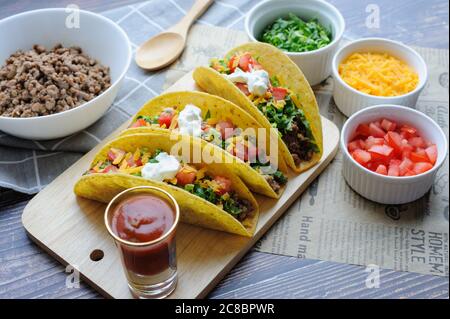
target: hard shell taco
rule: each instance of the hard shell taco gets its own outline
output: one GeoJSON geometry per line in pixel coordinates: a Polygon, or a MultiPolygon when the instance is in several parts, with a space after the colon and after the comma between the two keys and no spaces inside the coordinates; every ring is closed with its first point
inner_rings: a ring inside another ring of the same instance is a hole
{"type": "Polygon", "coordinates": [[[195,70],[193,75],[196,82],[204,91],[220,96],[240,106],[252,116],[264,127],[274,127],[278,129],[280,135],[279,146],[287,164],[296,172],[302,172],[317,163],[321,158],[323,149],[321,119],[314,93],[300,69],[283,53],[271,45],[260,43],[248,43],[233,49],[222,59],[212,59],[210,67],[200,67],[195,70]]]}
{"type": "Polygon", "coordinates": [[[193,163],[192,156],[195,148],[202,148],[199,144],[188,138],[175,140],[155,132],[147,134],[137,134],[118,137],[103,147],[95,157],[88,170],[77,182],[74,188],[75,195],[103,202],[108,202],[120,192],[131,187],[147,185],[159,187],[171,193],[179,204],[181,211],[181,221],[192,224],[245,236],[252,236],[258,220],[259,210],[257,202],[240,178],[228,170],[226,165],[214,163],[209,164],[199,163],[193,163]],[[185,152],[186,148],[191,151],[185,152]]]}
{"type": "Polygon", "coordinates": [[[272,133],[272,140],[277,138],[277,134],[272,130],[260,129],[258,122],[238,106],[222,98],[201,92],[171,92],[159,96],[146,103],[137,113],[132,120],[131,127],[121,134],[125,135],[155,131],[165,134],[177,133],[191,136],[205,147],[215,147],[217,152],[221,152],[225,162],[229,163],[231,170],[237,174],[247,185],[251,190],[273,198],[278,198],[284,189],[287,182],[286,171],[286,165],[278,150],[278,146],[271,151],[276,152],[274,156],[268,152],[270,148],[270,133],[272,133]],[[276,163],[269,161],[273,156],[276,163]]]}

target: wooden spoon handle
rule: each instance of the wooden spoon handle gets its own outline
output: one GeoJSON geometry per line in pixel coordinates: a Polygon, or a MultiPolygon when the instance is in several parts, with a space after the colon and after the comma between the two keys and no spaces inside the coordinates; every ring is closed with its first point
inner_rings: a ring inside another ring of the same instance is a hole
{"type": "Polygon", "coordinates": [[[174,32],[184,35],[182,36],[186,36],[188,30],[194,21],[205,12],[208,7],[213,3],[213,0],[197,0],[186,15],[186,16],[181,19],[177,24],[172,27],[169,31],[174,32]]]}

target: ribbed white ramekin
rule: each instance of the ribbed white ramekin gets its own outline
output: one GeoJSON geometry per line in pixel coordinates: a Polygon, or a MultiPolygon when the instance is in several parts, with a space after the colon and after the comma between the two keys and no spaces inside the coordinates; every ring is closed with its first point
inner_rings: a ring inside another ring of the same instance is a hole
{"type": "Polygon", "coordinates": [[[245,22],[245,27],[247,34],[252,41],[256,41],[266,27],[280,17],[286,17],[288,13],[292,13],[304,19],[317,18],[322,25],[331,29],[333,38],[330,44],[317,50],[306,52],[285,52],[300,68],[311,85],[317,85],[331,75],[331,62],[342,38],[345,27],[345,22],[343,17],[337,9],[333,5],[321,0],[304,0],[300,1],[284,0],[270,0],[262,2],[257,5],[247,14],[245,22]]]}
{"type": "Polygon", "coordinates": [[[444,162],[447,155],[448,146],[446,136],[442,130],[431,118],[416,110],[407,107],[395,105],[376,105],[359,111],[351,116],[344,125],[341,133],[340,146],[343,153],[343,176],[351,188],[364,197],[373,201],[385,204],[401,204],[413,201],[423,196],[431,188],[437,172],[444,162]],[[348,151],[347,145],[352,139],[357,126],[362,123],[367,123],[381,118],[385,118],[390,119],[402,124],[408,124],[417,128],[421,136],[433,143],[437,144],[438,156],[435,166],[431,170],[419,175],[407,177],[396,177],[381,175],[371,171],[356,162],[348,151]]]}
{"type": "Polygon", "coordinates": [[[394,104],[412,107],[416,105],[418,98],[426,83],[428,76],[427,67],[422,57],[415,51],[409,47],[399,42],[380,38],[367,38],[354,41],[342,47],[335,55],[332,62],[332,70],[334,81],[334,89],[333,94],[334,100],[337,106],[346,116],[350,116],[354,113],[362,109],[372,105],[383,104],[394,104]],[[343,81],[339,74],[338,69],[340,63],[351,54],[356,52],[384,52],[398,58],[408,64],[418,73],[419,79],[419,83],[416,89],[404,95],[391,97],[373,96],[359,91],[353,88],[343,81]]]}

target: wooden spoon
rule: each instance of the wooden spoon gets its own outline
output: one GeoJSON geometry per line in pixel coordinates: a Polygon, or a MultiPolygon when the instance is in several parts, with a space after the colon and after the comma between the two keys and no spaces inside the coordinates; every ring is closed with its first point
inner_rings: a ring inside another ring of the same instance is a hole
{"type": "Polygon", "coordinates": [[[186,43],[187,33],[194,20],[204,13],[213,1],[214,0],[197,0],[184,18],[179,22],[168,30],[153,37],[141,45],[136,51],[135,60],[139,67],[148,70],[155,70],[160,69],[172,63],[180,56],[184,49],[186,43]]]}

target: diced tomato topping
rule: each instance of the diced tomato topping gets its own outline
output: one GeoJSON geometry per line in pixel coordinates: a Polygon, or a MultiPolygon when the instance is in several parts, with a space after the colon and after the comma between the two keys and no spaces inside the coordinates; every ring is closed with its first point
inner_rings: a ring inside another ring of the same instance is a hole
{"type": "Polygon", "coordinates": [[[407,171],[412,169],[414,167],[414,163],[408,158],[404,158],[400,165],[399,166],[400,171],[400,175],[404,175],[407,171]]]}
{"type": "Polygon", "coordinates": [[[429,159],[425,152],[422,154],[418,152],[411,152],[410,157],[410,159],[414,162],[429,162],[429,159]]]}
{"type": "Polygon", "coordinates": [[[109,165],[103,169],[102,173],[115,172],[119,171],[117,170],[119,169],[115,166],[113,165],[109,165]]]}
{"type": "Polygon", "coordinates": [[[382,164],[378,165],[378,166],[376,170],[376,173],[384,175],[388,175],[388,171],[386,166],[382,164]]]}
{"type": "Polygon", "coordinates": [[[229,68],[231,73],[233,73],[238,65],[237,57],[238,58],[236,55],[231,57],[228,63],[228,68],[229,68]]]}
{"type": "Polygon", "coordinates": [[[221,134],[223,140],[225,140],[232,136],[234,132],[234,128],[233,124],[229,121],[221,121],[217,123],[216,128],[221,134]]]}
{"type": "Polygon", "coordinates": [[[359,139],[353,141],[348,144],[348,149],[350,153],[357,149],[364,149],[365,147],[365,142],[363,140],[359,139]]]}
{"type": "Polygon", "coordinates": [[[241,91],[247,96],[250,95],[250,92],[248,88],[248,85],[244,83],[235,83],[235,84],[239,89],[241,91]]]}
{"type": "Polygon", "coordinates": [[[383,129],[378,126],[374,123],[370,123],[369,125],[369,129],[370,135],[374,136],[372,137],[377,137],[384,138],[385,134],[386,134],[383,130],[383,129]]]}
{"type": "Polygon", "coordinates": [[[174,110],[170,108],[166,108],[168,109],[163,110],[159,116],[158,121],[159,125],[161,126],[165,125],[166,128],[169,128],[173,117],[174,115],[174,110]]]}
{"type": "Polygon", "coordinates": [[[410,137],[412,138],[408,139],[408,143],[412,146],[418,148],[416,147],[423,148],[427,147],[425,140],[421,137],[410,137]]]}
{"type": "Polygon", "coordinates": [[[366,149],[367,147],[365,141],[364,142],[361,138],[359,141],[360,147],[362,149],[366,149]]]}
{"type": "Polygon", "coordinates": [[[248,53],[243,54],[245,55],[240,56],[239,63],[239,68],[246,72],[250,71],[250,65],[252,64],[252,60],[253,60],[250,54],[248,53]]]}
{"type": "Polygon", "coordinates": [[[401,158],[403,159],[408,158],[412,157],[411,156],[412,151],[407,150],[405,150],[403,151],[402,152],[401,158]]]}
{"type": "Polygon", "coordinates": [[[115,152],[111,149],[110,149],[107,154],[107,156],[108,160],[113,161],[114,161],[117,156],[115,152]]]}
{"type": "Polygon", "coordinates": [[[382,138],[370,136],[365,140],[365,148],[368,149],[375,145],[383,145],[384,143],[384,139],[382,138]]]}
{"type": "Polygon", "coordinates": [[[408,144],[407,140],[402,140],[402,146],[401,151],[402,159],[405,158],[409,158],[412,152],[414,151],[414,147],[409,144],[408,144]]]}
{"type": "Polygon", "coordinates": [[[406,133],[402,131],[400,131],[400,135],[402,138],[403,139],[407,139],[411,137],[411,136],[406,133]]]}
{"type": "Polygon", "coordinates": [[[123,156],[125,153],[125,151],[116,148],[112,148],[108,151],[107,156],[108,160],[112,162],[114,162],[117,157],[119,156],[123,156]]]}
{"type": "Polygon", "coordinates": [[[287,89],[279,87],[276,87],[272,88],[272,94],[275,100],[284,100],[287,94],[287,89]]]}
{"type": "Polygon", "coordinates": [[[433,168],[433,166],[431,163],[427,162],[418,162],[420,163],[415,163],[412,169],[415,174],[420,174],[425,172],[433,168]]]}
{"type": "Polygon", "coordinates": [[[139,119],[131,125],[131,128],[133,128],[145,126],[147,125],[147,123],[144,119],[140,118],[142,119],[139,119]]]}
{"type": "Polygon", "coordinates": [[[194,183],[196,176],[197,170],[194,168],[189,166],[185,166],[180,169],[180,171],[176,174],[177,184],[178,185],[183,186],[194,183]]]}
{"type": "Polygon", "coordinates": [[[394,131],[396,128],[397,124],[394,122],[390,121],[386,119],[383,119],[381,122],[381,127],[386,131],[394,131]]]}
{"type": "Polygon", "coordinates": [[[222,195],[231,191],[231,182],[228,178],[220,176],[216,176],[214,179],[214,180],[219,186],[219,187],[216,191],[217,194],[222,195]]]}
{"type": "Polygon", "coordinates": [[[437,160],[437,156],[438,152],[437,150],[437,146],[433,144],[425,149],[425,151],[430,162],[430,163],[434,165],[435,164],[437,160]]]}
{"type": "Polygon", "coordinates": [[[367,138],[370,134],[370,130],[368,125],[366,124],[362,124],[358,125],[358,126],[356,130],[356,134],[359,136],[367,138]]]}
{"type": "Polygon", "coordinates": [[[408,138],[416,136],[417,132],[417,130],[416,129],[412,127],[407,125],[403,125],[400,129],[400,130],[404,135],[407,139],[408,138]]]}
{"type": "Polygon", "coordinates": [[[395,159],[391,159],[389,163],[389,165],[399,166],[401,164],[402,160],[395,159]]]}
{"type": "Polygon", "coordinates": [[[422,156],[427,156],[425,150],[426,149],[420,148],[416,148],[415,150],[415,154],[416,153],[422,156]]]}
{"type": "Polygon", "coordinates": [[[353,140],[348,143],[347,147],[353,158],[359,163],[368,169],[383,175],[396,176],[411,176],[423,173],[431,169],[437,160],[438,152],[436,145],[419,136],[417,129],[408,125],[400,125],[394,121],[383,118],[379,120],[368,123],[359,124],[355,132],[353,140]]]}
{"type": "Polygon", "coordinates": [[[388,145],[392,147],[395,151],[395,152],[400,153],[402,150],[402,140],[401,135],[396,132],[390,131],[386,134],[385,139],[386,140],[388,145]]]}
{"type": "Polygon", "coordinates": [[[135,162],[133,157],[130,157],[127,161],[128,166],[130,167],[134,167],[138,166],[136,162],[135,162]]]}
{"type": "Polygon", "coordinates": [[[241,55],[235,55],[231,57],[228,63],[228,69],[229,67],[231,73],[235,72],[236,67],[238,67],[245,72],[248,72],[252,70],[261,70],[262,68],[261,64],[259,64],[257,60],[252,57],[250,53],[245,53],[241,55]]]}
{"type": "Polygon", "coordinates": [[[391,164],[388,169],[388,175],[391,176],[400,176],[400,172],[399,165],[393,165],[391,164]]]}
{"type": "Polygon", "coordinates": [[[368,149],[368,150],[371,155],[372,160],[381,161],[388,161],[393,153],[393,148],[387,145],[373,145],[372,147],[368,149]]]}
{"type": "Polygon", "coordinates": [[[352,157],[359,163],[364,166],[365,166],[370,162],[371,158],[371,154],[365,150],[357,149],[352,153],[352,157]]]}
{"type": "Polygon", "coordinates": [[[131,157],[126,160],[129,167],[135,167],[142,166],[143,164],[141,158],[138,158],[136,161],[132,155],[131,157]]]}
{"type": "Polygon", "coordinates": [[[367,168],[372,171],[375,171],[378,166],[379,165],[380,165],[379,163],[372,161],[368,163],[366,167],[367,168]]]}
{"type": "Polygon", "coordinates": [[[411,145],[410,145],[407,139],[402,138],[401,142],[401,146],[402,150],[412,150],[410,151],[414,150],[414,147],[411,145]]]}
{"type": "Polygon", "coordinates": [[[405,173],[404,172],[403,176],[413,176],[417,174],[412,170],[408,169],[407,169],[405,173]]]}

